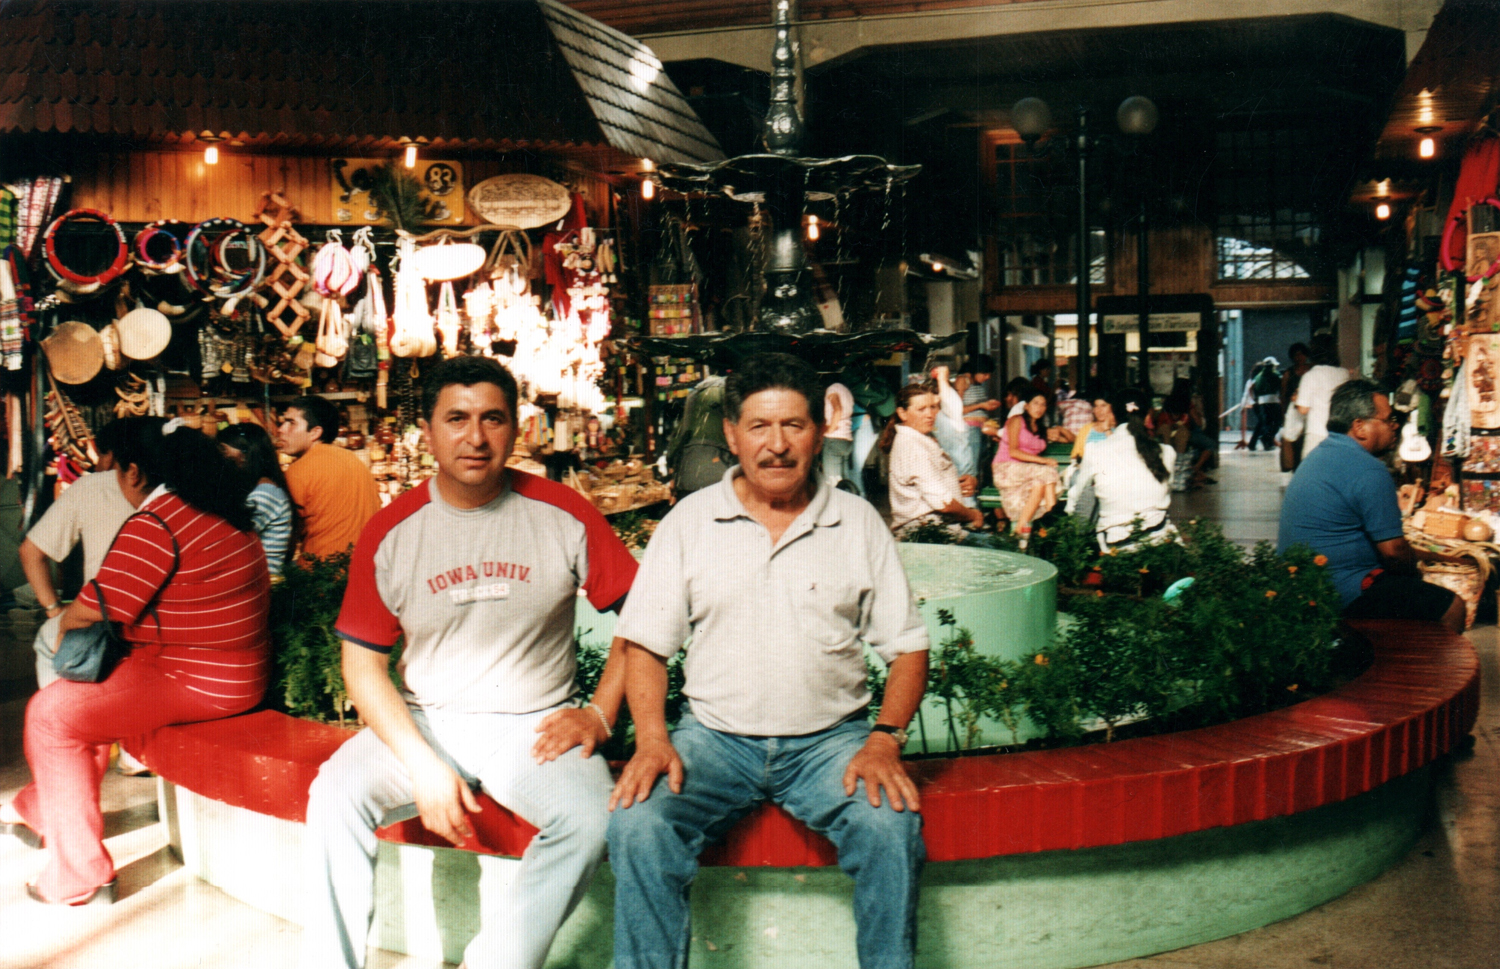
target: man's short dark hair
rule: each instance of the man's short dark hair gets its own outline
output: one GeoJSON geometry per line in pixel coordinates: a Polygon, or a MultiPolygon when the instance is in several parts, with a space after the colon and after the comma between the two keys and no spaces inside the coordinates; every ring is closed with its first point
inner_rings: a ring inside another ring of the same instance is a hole
{"type": "Polygon", "coordinates": [[[1329,432],[1347,434],[1355,421],[1375,417],[1377,408],[1374,399],[1377,395],[1388,396],[1388,391],[1378,383],[1364,378],[1357,378],[1341,384],[1332,395],[1327,426],[1329,432]]]}
{"type": "Polygon", "coordinates": [[[506,399],[513,421],[517,418],[518,400],[518,388],[516,380],[509,370],[494,359],[480,356],[457,356],[442,361],[427,374],[423,383],[422,411],[429,421],[433,418],[439,396],[445,387],[454,385],[471,386],[482,383],[493,384],[501,390],[506,399]]]}
{"type": "Polygon", "coordinates": [[[772,389],[794,390],[806,399],[810,416],[819,427],[824,423],[823,392],[822,382],[814,369],[796,357],[781,353],[762,353],[747,359],[726,380],[724,406],[726,419],[733,423],[739,420],[744,401],[756,393],[772,389]]]}
{"type": "Polygon", "coordinates": [[[331,402],[317,395],[305,395],[296,398],[287,405],[287,409],[296,409],[302,412],[306,424],[309,430],[315,427],[320,429],[320,440],[325,443],[331,443],[337,438],[339,430],[339,417],[337,407],[331,402]]]}
{"type": "Polygon", "coordinates": [[[1033,377],[1037,376],[1044,371],[1053,369],[1053,361],[1044,358],[1039,360],[1031,365],[1030,372],[1033,377]]]}

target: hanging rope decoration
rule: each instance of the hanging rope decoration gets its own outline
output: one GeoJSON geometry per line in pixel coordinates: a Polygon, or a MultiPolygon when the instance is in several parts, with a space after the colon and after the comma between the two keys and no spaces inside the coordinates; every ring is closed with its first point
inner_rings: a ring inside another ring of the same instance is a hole
{"type": "Polygon", "coordinates": [[[310,244],[292,225],[298,211],[279,193],[265,193],[258,217],[266,227],[257,238],[276,263],[261,284],[271,290],[277,300],[265,316],[287,340],[292,339],[312,314],[297,300],[310,278],[297,260],[310,244]],[[290,322],[284,319],[288,312],[293,316],[290,322]]]}
{"type": "Polygon", "coordinates": [[[137,234],[133,242],[135,264],[143,270],[152,274],[180,273],[183,268],[184,241],[191,228],[186,223],[173,219],[149,223],[137,234]],[[162,255],[163,244],[166,248],[162,255]]]}
{"type": "Polygon", "coordinates": [[[224,315],[230,315],[237,301],[252,292],[259,286],[265,275],[266,250],[246,225],[234,219],[216,218],[199,223],[191,232],[184,247],[184,266],[191,285],[206,298],[225,300],[224,315]],[[231,250],[231,242],[242,238],[248,264],[244,270],[236,270],[228,265],[228,254],[231,250]]]}
{"type": "Polygon", "coordinates": [[[65,213],[50,224],[45,231],[43,238],[47,263],[50,269],[61,279],[84,286],[102,286],[114,280],[123,273],[129,262],[129,246],[123,231],[117,222],[106,213],[94,209],[78,208],[65,213]],[[64,264],[57,251],[58,230],[65,225],[80,221],[94,221],[112,231],[116,244],[116,250],[107,267],[101,272],[93,274],[76,270],[64,264]]]}
{"type": "Polygon", "coordinates": [[[413,257],[417,247],[410,240],[402,238],[398,243],[397,262],[395,266],[395,305],[393,311],[393,331],[390,341],[390,351],[396,357],[424,357],[436,352],[436,340],[433,330],[433,320],[427,300],[425,280],[413,257]]]}
{"type": "Polygon", "coordinates": [[[316,342],[317,355],[314,362],[317,367],[333,367],[348,353],[349,333],[340,303],[341,299],[356,288],[361,279],[349,250],[343,246],[341,230],[333,229],[327,233],[327,240],[315,256],[312,267],[313,287],[323,298],[319,326],[316,342]]]}

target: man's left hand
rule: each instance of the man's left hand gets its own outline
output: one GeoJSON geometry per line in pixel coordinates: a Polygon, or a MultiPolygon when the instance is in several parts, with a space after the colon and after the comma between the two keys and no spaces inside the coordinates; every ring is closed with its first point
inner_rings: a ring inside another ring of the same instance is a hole
{"type": "Polygon", "coordinates": [[[862,779],[871,805],[878,808],[881,804],[882,788],[895,811],[920,810],[920,801],[916,786],[904,769],[900,757],[900,749],[892,735],[875,731],[851,761],[843,777],[843,783],[846,795],[853,796],[857,789],[857,782],[862,779]]]}
{"type": "Polygon", "coordinates": [[[610,738],[599,715],[591,707],[559,709],[549,715],[538,724],[536,731],[541,735],[532,750],[532,755],[538,765],[553,760],[575,747],[582,747],[581,756],[588,758],[596,748],[610,738]]]}
{"type": "Polygon", "coordinates": [[[959,479],[961,494],[965,497],[972,497],[977,493],[978,487],[978,483],[977,478],[971,475],[961,475],[959,479]]]}

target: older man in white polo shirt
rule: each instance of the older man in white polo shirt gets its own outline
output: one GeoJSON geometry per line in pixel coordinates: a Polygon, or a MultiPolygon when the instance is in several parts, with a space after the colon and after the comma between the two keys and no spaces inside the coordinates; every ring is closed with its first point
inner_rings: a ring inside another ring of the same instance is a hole
{"type": "Polygon", "coordinates": [[[616,881],[615,964],[618,969],[687,967],[689,956],[689,893],[702,848],[767,798],[834,842],[842,868],[853,877],[859,964],[880,969],[912,966],[918,878],[924,858],[918,792],[899,761],[906,731],[926,686],[928,639],[888,529],[868,502],[829,486],[814,470],[822,439],[822,398],[816,373],[793,357],[769,353],[749,361],[728,379],[725,400],[727,441],[739,461],[717,486],[697,492],[674,507],[653,536],[615,634],[626,648],[626,689],[637,730],[637,750],[611,795],[610,858],[616,881]],[[684,691],[692,710],[669,736],[665,721],[666,661],[689,640],[684,691]],[[866,643],[890,666],[885,699],[873,729],[867,718],[866,643]]]}

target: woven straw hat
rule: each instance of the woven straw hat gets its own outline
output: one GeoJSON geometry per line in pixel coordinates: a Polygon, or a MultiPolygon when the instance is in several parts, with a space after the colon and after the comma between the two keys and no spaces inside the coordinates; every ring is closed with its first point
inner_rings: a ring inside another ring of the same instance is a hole
{"type": "Polygon", "coordinates": [[[86,323],[78,322],[63,322],[41,343],[53,376],[59,382],[69,384],[85,384],[98,374],[104,363],[104,351],[98,332],[86,323]]]}
{"type": "Polygon", "coordinates": [[[167,346],[171,337],[171,325],[167,317],[156,309],[142,307],[131,311],[119,319],[115,325],[118,334],[120,351],[123,356],[133,360],[149,360],[160,354],[167,346]]]}

